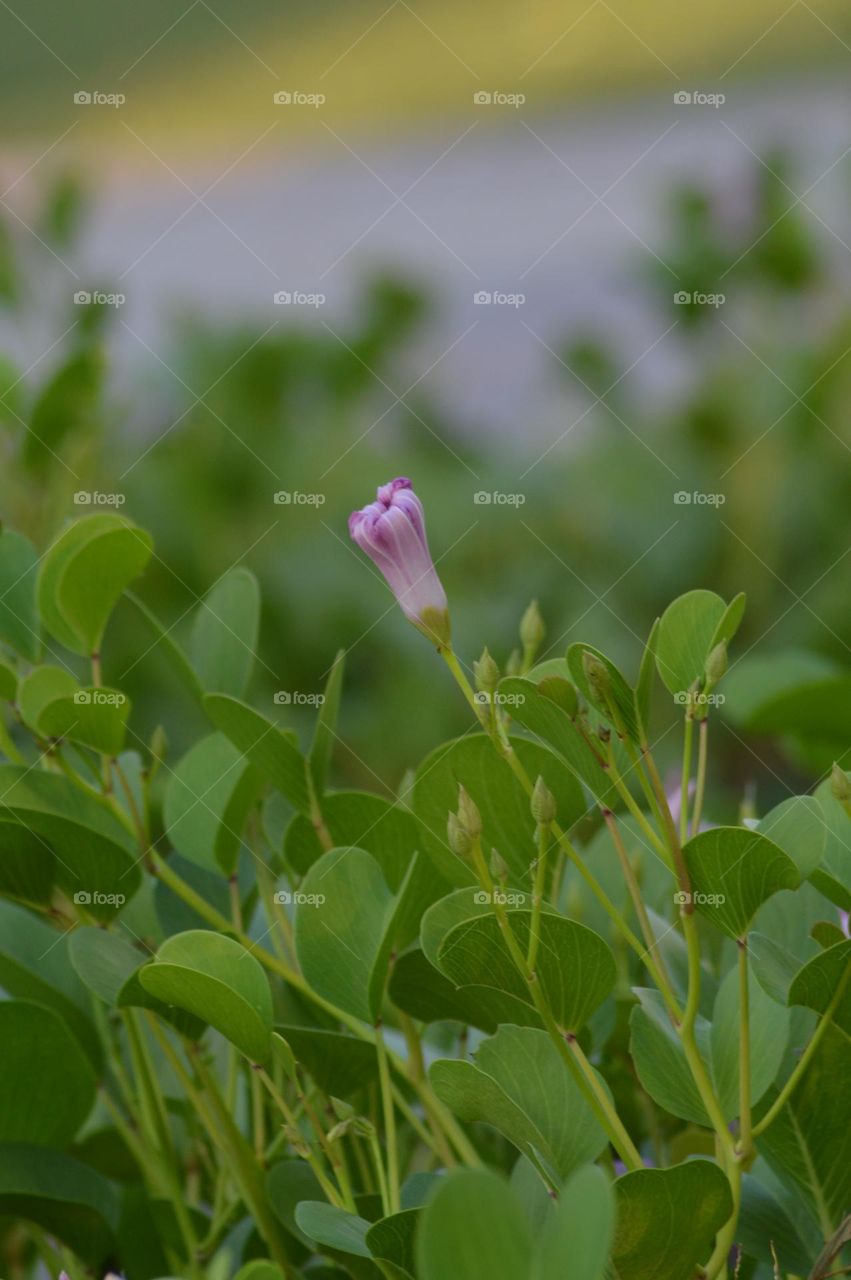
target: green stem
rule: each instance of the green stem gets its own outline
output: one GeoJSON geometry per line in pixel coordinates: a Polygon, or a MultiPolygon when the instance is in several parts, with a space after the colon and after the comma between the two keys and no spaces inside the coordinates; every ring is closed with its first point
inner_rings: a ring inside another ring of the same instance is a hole
{"type": "Polygon", "coordinates": [[[746,1159],[750,1156],[752,1143],[750,1023],[747,938],[737,939],[739,980],[739,1104],[740,1126],[739,1148],[742,1158],[746,1159]]]}
{"type": "Polygon", "coordinates": [[[690,704],[686,711],[684,727],[683,752],[680,794],[679,839],[682,845],[688,837],[689,803],[689,788],[691,776],[691,763],[693,742],[694,722],[690,704]]]}
{"type": "Polygon", "coordinates": [[[707,771],[708,745],[708,718],[704,716],[699,722],[698,762],[697,766],[695,799],[692,817],[691,834],[692,838],[698,833],[701,819],[704,800],[707,771]]]}
{"type": "Polygon", "coordinates": [[[526,963],[529,971],[534,973],[540,939],[540,921],[544,891],[548,846],[546,825],[538,824],[537,831],[537,856],[533,886],[532,913],[526,963]]]}
{"type": "MultiPolygon", "coordinates": [[[[301,974],[240,931],[235,931],[231,923],[178,875],[159,854],[153,853],[155,874],[212,926],[221,932],[233,936],[270,971],[280,977],[306,998],[347,1027],[361,1039],[371,1043],[375,1042],[374,1032],[356,1018],[341,1010],[312,990],[301,974]]],[[[390,1065],[400,1075],[409,1081],[430,1116],[444,1131],[463,1162],[473,1168],[482,1165],[478,1154],[451,1113],[435,1096],[426,1080],[408,1072],[405,1064],[395,1053],[387,1052],[390,1065]]]]}
{"type": "MultiPolygon", "coordinates": [[[[649,953],[658,946],[643,900],[640,889],[614,814],[609,809],[602,809],[603,817],[612,838],[626,883],[649,953]]],[[[670,1015],[675,1023],[679,1022],[683,1016],[666,971],[661,953],[657,961],[654,956],[653,964],[655,971],[653,975],[656,981],[670,1015]]]]}
{"type": "Polygon", "coordinates": [[[692,913],[681,908],[681,916],[687,949],[688,961],[688,991],[686,1007],[680,1031],[680,1036],[687,1062],[714,1130],[723,1149],[728,1157],[735,1158],[734,1144],[722,1112],[695,1038],[695,1026],[699,1004],[701,977],[700,945],[696,922],[692,913]]]}
{"type": "Polygon", "coordinates": [[[804,1074],[826,1031],[843,997],[851,979],[851,961],[849,961],[844,973],[832,996],[830,1001],[803,1054],[770,1109],[753,1128],[752,1137],[756,1138],[768,1129],[787,1102],[804,1074]]]}
{"type": "Polygon", "coordinates": [[[390,1213],[397,1213],[400,1207],[399,1194],[399,1164],[395,1115],[386,1048],[383,1035],[382,1025],[380,1020],[375,1027],[380,1089],[382,1098],[386,1149],[387,1153],[388,1199],[390,1213]]]}
{"type": "Polygon", "coordinates": [[[594,1083],[587,1079],[568,1042],[572,1038],[570,1033],[559,1027],[545,994],[535,974],[528,969],[526,959],[514,934],[504,906],[498,899],[493,882],[482,854],[480,841],[473,842],[472,857],[482,886],[488,895],[509,953],[526,984],[536,1009],[553,1043],[566,1065],[572,1077],[624,1163],[631,1169],[643,1169],[643,1161],[604,1090],[597,1090],[594,1083]]]}
{"type": "Polygon", "coordinates": [[[704,1280],[713,1280],[725,1270],[728,1257],[736,1241],[736,1234],[741,1202],[742,1170],[740,1163],[734,1159],[728,1162],[726,1171],[733,1199],[733,1213],[716,1238],[715,1246],[708,1262],[703,1270],[704,1280]]]}
{"type": "MultiPolygon", "coordinates": [[[[308,1163],[331,1204],[341,1208],[347,1207],[328,1177],[320,1159],[305,1139],[303,1151],[299,1152],[308,1163]]],[[[267,1090],[281,1112],[289,1128],[294,1131],[298,1130],[297,1120],[292,1110],[265,1070],[256,1065],[253,1070],[257,1078],[267,1090]]]]}

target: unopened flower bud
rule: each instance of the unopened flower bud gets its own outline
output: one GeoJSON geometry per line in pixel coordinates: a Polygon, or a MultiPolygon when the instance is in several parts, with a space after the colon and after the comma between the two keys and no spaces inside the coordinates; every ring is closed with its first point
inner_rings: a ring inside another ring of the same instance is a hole
{"type": "Polygon", "coordinates": [[[485,647],[480,658],[473,662],[473,671],[477,690],[481,692],[492,693],[497,687],[500,677],[500,673],[498,665],[485,647]]]}
{"type": "Polygon", "coordinates": [[[480,837],[482,830],[482,823],[480,813],[477,806],[463,786],[459,786],[458,805],[458,817],[462,825],[472,838],[480,837]]]}
{"type": "Polygon", "coordinates": [[[534,820],[540,826],[547,826],[555,820],[557,813],[555,799],[540,774],[536,781],[531,799],[531,809],[534,820]]]}
{"type": "Polygon", "coordinates": [[[472,838],[460,821],[456,812],[449,812],[447,820],[447,842],[452,852],[460,858],[465,859],[469,857],[473,843],[472,838]]]}
{"type": "Polygon", "coordinates": [[[607,667],[596,655],[585,649],[582,654],[582,667],[592,695],[596,700],[605,704],[611,694],[611,677],[607,667]]]}
{"type": "Polygon", "coordinates": [[[354,1117],[356,1113],[354,1107],[346,1101],[331,1095],[330,1100],[334,1113],[339,1120],[347,1120],[354,1117]]]}
{"type": "Polygon", "coordinates": [[[498,881],[503,882],[508,879],[509,871],[509,867],[505,860],[496,848],[492,848],[489,864],[491,875],[498,881]]]}
{"type": "Polygon", "coordinates": [[[712,649],[707,659],[705,667],[705,688],[712,688],[719,682],[727,671],[728,661],[728,654],[726,641],[722,641],[712,649]]]}
{"type": "Polygon", "coordinates": [[[519,634],[525,657],[528,663],[533,660],[545,636],[545,625],[536,600],[532,600],[524,613],[520,623],[519,634]]]}
{"type": "Polygon", "coordinates": [[[830,780],[830,787],[832,794],[840,804],[847,804],[851,799],[851,781],[846,773],[840,767],[837,763],[833,763],[830,780]]]}

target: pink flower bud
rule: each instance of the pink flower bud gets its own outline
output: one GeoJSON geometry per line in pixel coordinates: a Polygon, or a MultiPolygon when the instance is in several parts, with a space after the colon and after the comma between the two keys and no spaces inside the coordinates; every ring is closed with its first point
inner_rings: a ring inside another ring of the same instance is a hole
{"type": "Polygon", "coordinates": [[[387,581],[407,618],[440,648],[449,646],[450,624],[446,596],[436,572],[428,549],[422,504],[413,491],[409,479],[400,477],[377,489],[377,501],[350,515],[349,531],[352,538],[373,561],[387,581]]]}

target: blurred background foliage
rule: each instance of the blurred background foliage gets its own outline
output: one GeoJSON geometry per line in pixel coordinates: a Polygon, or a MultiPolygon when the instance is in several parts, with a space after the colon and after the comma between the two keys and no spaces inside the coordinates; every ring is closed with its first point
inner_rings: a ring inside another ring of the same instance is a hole
{"type": "MultiPolygon", "coordinates": [[[[197,600],[236,561],[256,571],[263,588],[263,619],[255,699],[269,712],[276,689],[317,692],[339,645],[350,650],[337,768],[353,783],[391,787],[438,741],[467,728],[467,716],[421,637],[404,625],[385,587],[347,541],[346,516],[395,473],[411,474],[426,505],[432,549],[450,598],[459,650],[469,664],[486,642],[502,664],[515,644],[518,614],[535,595],[548,622],[547,653],[559,656],[577,638],[595,643],[634,673],[651,620],[679,593],[696,586],[748,594],[748,611],[736,648],[741,705],[747,705],[753,659],[805,650],[821,655],[820,665],[791,666],[794,679],[828,681],[824,721],[797,733],[800,708],[771,731],[787,733],[788,752],[767,745],[732,705],[726,718],[726,805],[739,804],[749,781],[759,781],[762,808],[845,749],[849,693],[843,672],[849,651],[847,528],[851,483],[848,394],[851,371],[851,310],[831,293],[831,254],[785,184],[795,158],[777,154],[756,165],[752,208],[731,227],[719,191],[683,185],[659,199],[667,253],[685,288],[736,295],[736,341],[731,340],[723,308],[675,304],[667,271],[642,269],[645,289],[662,324],[676,320],[688,374],[677,391],[637,407],[618,384],[625,357],[606,335],[576,327],[561,335],[551,376],[587,390],[588,418],[568,449],[532,450],[522,422],[512,440],[470,436],[420,387],[394,405],[385,385],[404,385],[405,352],[433,322],[435,299],[416,281],[381,275],[368,282],[340,341],[321,328],[275,327],[186,312],[170,326],[164,348],[178,379],[117,382],[112,372],[116,308],[96,306],[50,315],[56,345],[26,376],[6,357],[0,363],[2,519],[44,547],[64,521],[80,512],[75,491],[121,492],[126,514],[153,533],[157,553],[140,593],[179,639],[197,600]],[[522,506],[476,504],[479,490],[523,493],[522,506]],[[678,505],[677,490],[722,493],[723,505],[678,505]],[[322,495],[322,505],[274,503],[282,490],[322,495]]],[[[56,271],[51,245],[72,256],[93,196],[71,175],[61,173],[47,189],[38,217],[45,244],[33,246],[9,218],[3,225],[0,276],[4,306],[23,323],[44,294],[31,283],[56,271]]],[[[148,729],[165,723],[176,755],[200,730],[129,606],[113,622],[107,645],[107,680],[127,690],[148,729]]],[[[660,735],[676,709],[660,706],[660,735]]]]}

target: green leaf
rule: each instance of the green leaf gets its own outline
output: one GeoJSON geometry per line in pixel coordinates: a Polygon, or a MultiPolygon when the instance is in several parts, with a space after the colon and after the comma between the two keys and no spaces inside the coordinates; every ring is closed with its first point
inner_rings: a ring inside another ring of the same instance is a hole
{"type": "Polygon", "coordinates": [[[20,766],[0,765],[0,822],[17,822],[45,841],[56,855],[56,880],[71,895],[88,895],[78,899],[95,918],[108,921],[135,892],[141,880],[134,840],[103,802],[83,791],[65,777],[20,766]]]}
{"type": "Polygon", "coordinates": [[[176,1005],[215,1027],[253,1062],[265,1063],[270,1055],[273,1018],[271,991],[264,971],[250,951],[232,939],[204,930],[193,930],[168,939],[160,948],[154,961],[145,967],[138,976],[142,986],[155,997],[169,1005],[176,1005]]]}
{"type": "Polygon", "coordinates": [[[817,789],[815,793],[827,828],[826,843],[823,853],[821,866],[812,876],[813,883],[822,893],[843,910],[851,910],[851,819],[841,804],[832,794],[829,777],[817,789]]]}
{"type": "Polygon", "coordinates": [[[365,1240],[370,1224],[365,1219],[323,1201],[307,1201],[299,1203],[295,1212],[295,1221],[304,1234],[317,1243],[344,1253],[366,1258],[373,1257],[365,1240]]]}
{"type": "Polygon", "coordinates": [[[691,883],[695,908],[726,933],[735,938],[745,937],[755,914],[764,901],[782,889],[795,889],[801,881],[796,865],[786,853],[762,834],[742,827],[719,827],[699,834],[685,844],[683,852],[691,883]]]}
{"type": "Polygon", "coordinates": [[[714,1237],[733,1212],[733,1202],[728,1181],[717,1165],[700,1158],[664,1170],[646,1169],[629,1173],[616,1180],[617,1218],[612,1264],[618,1280],[690,1280],[697,1266],[708,1261],[714,1237]]]}
{"type": "Polygon", "coordinates": [[[649,720],[656,656],[656,649],[660,621],[658,617],[654,622],[643,652],[635,693],[636,709],[640,724],[646,737],[649,720]]]}
{"type": "Polygon", "coordinates": [[[323,1192],[316,1176],[306,1161],[299,1159],[284,1159],[273,1166],[266,1177],[266,1189],[269,1201],[276,1216],[290,1234],[310,1248],[313,1242],[299,1227],[295,1217],[297,1207],[301,1202],[318,1199],[323,1192]]]}
{"type": "Polygon", "coordinates": [[[128,584],[145,569],[152,551],[152,541],[149,535],[124,518],[109,512],[82,518],[67,526],[44,555],[38,574],[37,591],[38,606],[44,623],[53,636],[72,651],[86,655],[99,651],[102,635],[113,608],[128,584]]]}
{"type": "Polygon", "coordinates": [[[744,592],[739,592],[727,606],[717,626],[710,643],[710,652],[722,642],[728,645],[738,631],[746,608],[746,596],[744,592]]]}
{"type": "Polygon", "coordinates": [[[706,590],[693,590],[679,597],[668,606],[660,620],[656,649],[657,669],[664,685],[674,695],[686,693],[696,681],[703,677],[706,662],[712,649],[719,641],[715,636],[721,634],[721,624],[727,611],[724,601],[714,593],[706,590]]]}
{"type": "MultiPolygon", "coordinates": [[[[422,846],[441,875],[452,885],[468,885],[475,879],[471,867],[453,853],[446,843],[447,814],[457,809],[459,784],[463,784],[482,812],[484,848],[496,847],[508,864],[514,879],[522,882],[535,855],[535,829],[527,794],[486,735],[469,735],[440,746],[425,759],[418,769],[413,790],[413,808],[420,827],[422,846]]],[[[523,739],[511,740],[520,762],[533,781],[540,774],[556,799],[559,822],[567,829],[585,812],[584,796],[575,780],[549,749],[523,739]]],[[[538,696],[534,686],[524,680],[525,684],[538,696]]],[[[522,708],[510,706],[512,716],[522,708]]]]}
{"type": "Polygon", "coordinates": [[[15,532],[4,530],[0,534],[0,639],[16,652],[31,662],[37,662],[41,651],[40,627],[36,602],[36,571],[38,563],[37,553],[29,541],[15,532]]]}
{"type": "Polygon", "coordinates": [[[290,802],[300,812],[310,814],[310,802],[305,761],[296,746],[294,734],[283,730],[246,704],[228,696],[216,694],[204,697],[204,709],[212,722],[290,802]]]}
{"type": "Polygon", "coordinates": [[[132,605],[141,618],[150,638],[142,656],[157,648],[162,651],[180,682],[191,696],[200,703],[204,695],[199,679],[182,649],[172,635],[171,630],[165,627],[142,600],[130,591],[125,591],[125,597],[132,605]]]}
{"type": "Polygon", "coordinates": [[[636,696],[621,672],[603,653],[592,646],[582,643],[574,643],[567,650],[567,661],[571,676],[588,703],[595,707],[608,723],[613,723],[606,699],[599,698],[586,678],[583,662],[583,654],[590,654],[605,666],[610,682],[612,700],[628,737],[636,744],[641,738],[636,710],[636,696]]]}
{"type": "Polygon", "coordinates": [[[608,1179],[600,1168],[590,1166],[578,1170],[563,1187],[557,1204],[545,1223],[538,1242],[531,1280],[564,1280],[566,1273],[565,1265],[568,1259],[570,1280],[602,1280],[614,1231],[614,1196],[608,1179]]]}
{"type": "MultiPolygon", "coordinates": [[[[559,1026],[566,1031],[578,1032],[613,989],[616,976],[615,962],[610,948],[596,933],[572,920],[545,913],[540,917],[540,940],[536,970],[538,981],[559,1026]]],[[[502,939],[498,919],[491,914],[462,922],[450,931],[443,940],[438,957],[441,970],[457,984],[491,987],[514,996],[531,1007],[532,1001],[525,982],[514,964],[502,939]]],[[[507,917],[521,951],[527,951],[532,911],[510,910],[507,917]]]]}
{"type": "Polygon", "coordinates": [[[76,692],[78,685],[76,678],[67,669],[52,665],[42,665],[34,668],[20,680],[17,693],[17,701],[22,720],[36,734],[41,733],[40,718],[44,708],[57,698],[76,692]]]}
{"type": "Polygon", "coordinates": [[[256,577],[244,567],[237,567],[224,574],[213,586],[198,606],[193,627],[190,648],[191,659],[204,689],[238,698],[244,694],[254,662],[259,628],[260,610],[260,593],[256,577]]]}
{"type": "Polygon", "coordinates": [[[70,935],[69,952],[72,965],[83,983],[99,999],[114,1009],[140,1007],[150,1009],[175,1026],[179,1033],[197,1041],[203,1033],[206,1023],[181,1009],[167,1005],[155,998],[142,985],[138,977],[149,957],[138,950],[120,935],[89,927],[79,927],[70,935]]]}
{"type": "Polygon", "coordinates": [[[18,676],[14,669],[5,662],[0,659],[0,699],[5,701],[14,702],[17,696],[18,676]]]}
{"type": "MultiPolygon", "coordinates": [[[[340,847],[351,845],[363,848],[377,860],[390,887],[395,890],[399,888],[420,841],[416,822],[412,814],[397,802],[392,803],[381,797],[360,791],[327,793],[322,800],[322,817],[334,843],[340,847]]],[[[324,852],[313,824],[305,814],[296,814],[285,833],[284,852],[287,863],[303,876],[324,852]]]]}
{"type": "Polygon", "coordinates": [[[279,1267],[275,1264],[263,1259],[255,1259],[242,1266],[233,1280],[285,1280],[284,1274],[279,1267]]]}
{"type": "Polygon", "coordinates": [[[788,798],[773,809],[759,822],[758,831],[770,839],[793,860],[802,879],[807,879],[820,864],[827,842],[827,831],[819,800],[814,796],[801,795],[788,798]]]}
{"type": "Polygon", "coordinates": [[[416,1268],[415,1237],[421,1213],[420,1208],[410,1208],[381,1219],[369,1228],[365,1236],[366,1243],[373,1257],[391,1262],[413,1277],[416,1268]]]}
{"type": "Polygon", "coordinates": [[[374,1045],[353,1036],[330,1030],[289,1025],[283,1025],[276,1028],[288,1043],[296,1058],[304,1067],[324,1093],[337,1098],[345,1098],[376,1081],[378,1068],[374,1045]]]}
{"type": "MultiPolygon", "coordinates": [[[[790,1030],[789,1012],[766,994],[751,973],[749,985],[750,1067],[750,1094],[753,1105],[757,1103],[775,1080],[784,1058],[790,1030]]],[[[729,971],[721,985],[716,998],[711,1031],[711,1055],[713,1080],[722,1111],[727,1121],[739,1115],[739,970],[735,967],[729,971]]]]}
{"type": "Polygon", "coordinates": [[[55,1011],[70,1028],[93,1064],[100,1070],[103,1056],[101,1043],[91,1021],[88,993],[69,962],[69,935],[67,931],[58,931],[20,907],[0,900],[0,985],[11,997],[34,1001],[55,1011]]]}
{"type": "Polygon", "coordinates": [[[48,467],[67,437],[90,429],[97,424],[105,367],[104,354],[98,346],[87,346],[67,360],[42,388],[32,408],[28,431],[24,437],[23,454],[28,465],[40,471],[48,467]]]}
{"type": "Polygon", "coordinates": [[[302,884],[296,914],[296,949],[303,974],[315,991],[348,1013],[371,1023],[377,1019],[386,977],[386,967],[393,941],[391,929],[396,903],[376,861],[364,851],[355,847],[329,850],[311,869],[302,884]]]}
{"type": "Polygon", "coordinates": [[[345,665],[345,650],[340,649],[336,656],[329,673],[316,723],[313,740],[308,756],[308,761],[317,795],[321,797],[324,792],[336,731],[345,665]]]}
{"type": "Polygon", "coordinates": [[[114,1248],[114,1234],[118,1227],[119,1211],[117,1196],[111,1183],[92,1168],[69,1156],[45,1147],[21,1143],[11,1143],[0,1146],[0,1215],[35,1223],[64,1243],[92,1267],[99,1267],[114,1248]]]}
{"type": "Polygon", "coordinates": [[[591,792],[598,801],[615,811],[620,805],[619,797],[603,766],[601,754],[585,738],[576,723],[559,704],[546,695],[543,688],[537,688],[526,679],[511,677],[500,682],[500,694],[516,700],[510,705],[513,718],[550,747],[567,767],[591,792]]]}
{"type": "Polygon", "coordinates": [[[52,850],[46,842],[23,826],[9,822],[0,822],[0,894],[27,903],[45,906],[50,903],[55,881],[56,860],[52,850]]]}
{"type": "Polygon", "coordinates": [[[413,948],[399,957],[393,967],[388,991],[394,1005],[416,1019],[427,1023],[444,1020],[453,1020],[474,1026],[488,1033],[494,1033],[500,1021],[526,1025],[539,1025],[539,1019],[531,1019],[529,1007],[517,999],[479,987],[458,987],[433,966],[420,948],[413,948]]]}
{"type": "Polygon", "coordinates": [[[742,1182],[742,1201],[736,1238],[746,1254],[773,1268],[776,1257],[781,1273],[807,1274],[811,1266],[813,1255],[801,1239],[799,1232],[770,1191],[753,1176],[745,1173],[742,1182]]]}
{"type": "MultiPolygon", "coordinates": [[[[774,1121],[759,1138],[760,1152],[782,1180],[804,1199],[817,1216],[825,1239],[837,1228],[847,1210],[851,1191],[851,1126],[837,1119],[847,1115],[847,1101],[851,1087],[851,1058],[846,1034],[830,1026],[816,1049],[805,1073],[774,1121]]],[[[770,1094],[763,1103],[766,1108],[771,1099],[770,1094]]]]}
{"type": "MultiPolygon", "coordinates": [[[[640,1004],[634,1007],[630,1016],[630,1051],[637,1074],[644,1089],[659,1106],[674,1116],[704,1126],[709,1123],[704,1106],[685,1057],[680,1039],[673,1027],[658,993],[648,989],[637,989],[640,1004]]],[[[698,1017],[695,1029],[699,1044],[706,1045],[709,1027],[705,1019],[698,1017]]]]}
{"type": "Polygon", "coordinates": [[[424,1209],[416,1242],[417,1274],[422,1280],[498,1280],[529,1280],[532,1250],[531,1238],[524,1214],[508,1185],[493,1173],[485,1170],[464,1169],[450,1174],[440,1185],[424,1209]]]}
{"type": "Polygon", "coordinates": [[[844,981],[843,993],[833,1015],[834,1024],[851,1037],[851,978],[845,976],[851,967],[851,940],[845,939],[812,958],[798,973],[790,985],[788,993],[788,1004],[806,1006],[820,1014],[825,1013],[840,985],[844,981]]]}
{"type": "Polygon", "coordinates": [[[41,732],[51,738],[65,738],[115,758],[123,750],[127,722],[131,709],[130,701],[120,690],[89,686],[77,690],[73,695],[56,698],[45,706],[39,718],[41,732]]]}
{"type": "Polygon", "coordinates": [[[234,871],[242,844],[242,833],[247,817],[259,791],[261,777],[241,752],[223,734],[210,734],[198,741],[178,763],[169,776],[166,788],[163,814],[166,829],[174,847],[183,857],[210,871],[219,871],[229,875],[234,871]]]}
{"type": "Polygon", "coordinates": [[[762,989],[773,999],[784,1007],[788,1002],[789,989],[793,979],[801,967],[802,961],[786,948],[772,939],[754,930],[748,936],[748,946],[752,969],[762,989]]]}
{"type": "Polygon", "coordinates": [[[0,1042],[5,1046],[0,1063],[0,1143],[26,1141],[33,1144],[63,1147],[74,1137],[94,1104],[97,1080],[90,1063],[63,1020],[48,1007],[24,1001],[8,1000],[0,1003],[0,1042]]]}
{"type": "Polygon", "coordinates": [[[475,1061],[438,1059],[429,1069],[429,1078],[436,1095],[463,1121],[488,1123],[498,1130],[525,1155],[542,1160],[552,1181],[559,1183],[579,1167],[597,1158],[606,1145],[606,1136],[546,1031],[502,1025],[495,1036],[482,1042],[475,1054],[475,1061]]]}

